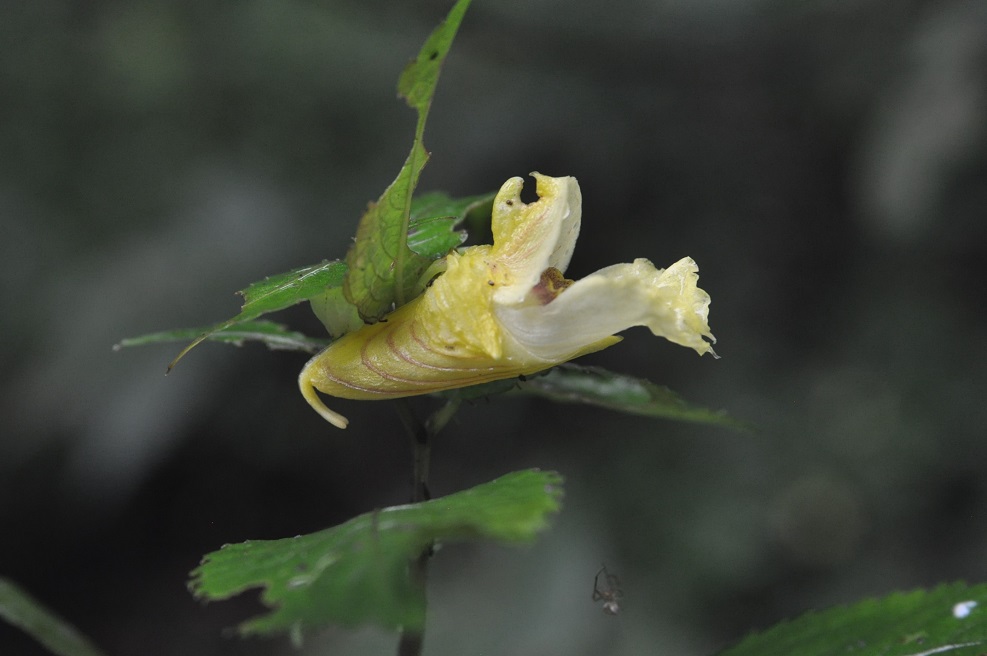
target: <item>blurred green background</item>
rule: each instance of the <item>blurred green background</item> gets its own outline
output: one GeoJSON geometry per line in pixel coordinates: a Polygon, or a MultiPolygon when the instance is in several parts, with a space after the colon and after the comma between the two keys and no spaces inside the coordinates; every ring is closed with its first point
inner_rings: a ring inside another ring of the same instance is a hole
{"type": "MultiPolygon", "coordinates": [[[[806,610],[947,580],[987,581],[987,332],[984,313],[987,247],[987,2],[958,0],[827,2],[676,0],[474,0],[443,73],[425,140],[433,155],[420,187],[463,195],[493,191],[508,177],[533,171],[578,177],[584,194],[583,232],[569,273],[578,278],[608,264],[646,257],[663,267],[688,254],[698,261],[722,360],[711,360],[632,329],[621,345],[583,360],[665,383],[692,400],[757,424],[754,434],[643,419],[527,398],[468,406],[435,446],[432,492],[447,494],[523,467],[558,468],[567,478],[567,502],[552,531],[531,548],[448,546],[432,562],[427,653],[501,655],[708,654],[757,629],[806,610]],[[624,613],[613,619],[589,600],[601,561],[624,581],[624,613]]],[[[202,607],[183,588],[199,557],[224,543],[307,533],[408,497],[411,451],[396,415],[385,403],[336,402],[352,427],[334,430],[305,405],[294,381],[307,356],[204,344],[164,377],[178,346],[112,352],[123,336],[210,323],[237,313],[236,290],[273,273],[344,254],[362,209],[393,179],[410,146],[415,114],[394,97],[396,77],[452,1],[365,0],[191,2],[37,0],[0,7],[0,386],[0,575],[11,577],[73,622],[111,654],[288,654],[287,640],[229,640],[222,630],[260,610],[255,596],[202,607]]],[[[331,630],[308,639],[305,654],[391,654],[392,634],[331,630]]],[[[0,624],[0,654],[45,653],[16,630],[0,624]]],[[[314,333],[320,326],[304,307],[274,317],[314,333]]]]}

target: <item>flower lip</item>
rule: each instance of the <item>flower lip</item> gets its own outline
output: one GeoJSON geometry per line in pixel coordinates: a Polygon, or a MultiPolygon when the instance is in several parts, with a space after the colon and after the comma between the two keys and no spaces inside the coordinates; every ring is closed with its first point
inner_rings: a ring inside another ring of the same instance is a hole
{"type": "Polygon", "coordinates": [[[575,282],[546,305],[535,304],[495,305],[494,313],[519,350],[531,358],[562,362],[596,349],[592,345],[632,326],[647,326],[653,334],[694,349],[701,355],[711,350],[710,342],[716,341],[707,325],[709,296],[697,286],[698,268],[692,258],[684,258],[665,270],[656,269],[650,261],[640,258],[629,264],[613,265],[575,282]]]}

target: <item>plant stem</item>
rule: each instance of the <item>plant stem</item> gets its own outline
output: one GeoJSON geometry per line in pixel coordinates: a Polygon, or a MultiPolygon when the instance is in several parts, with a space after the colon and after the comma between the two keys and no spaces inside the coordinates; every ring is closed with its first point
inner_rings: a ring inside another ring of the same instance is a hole
{"type": "Polygon", "coordinates": [[[420,656],[422,652],[424,635],[421,633],[414,633],[406,631],[402,631],[398,647],[397,656],[420,656]]]}
{"type": "MultiPolygon", "coordinates": [[[[445,427],[455,414],[461,403],[458,399],[449,400],[423,423],[415,415],[407,399],[400,399],[397,403],[398,414],[412,439],[413,458],[411,503],[418,503],[429,500],[431,496],[428,486],[429,471],[432,439],[445,427]]],[[[433,551],[431,544],[409,563],[409,574],[414,584],[422,587],[423,599],[426,584],[428,563],[433,551]]],[[[416,631],[402,630],[398,646],[398,656],[420,656],[423,648],[424,633],[416,631]]]]}
{"type": "Polygon", "coordinates": [[[428,500],[430,496],[428,489],[428,479],[431,448],[431,436],[428,425],[420,421],[414,413],[406,399],[402,399],[397,402],[398,413],[404,425],[412,439],[413,461],[411,502],[416,503],[428,500]]]}

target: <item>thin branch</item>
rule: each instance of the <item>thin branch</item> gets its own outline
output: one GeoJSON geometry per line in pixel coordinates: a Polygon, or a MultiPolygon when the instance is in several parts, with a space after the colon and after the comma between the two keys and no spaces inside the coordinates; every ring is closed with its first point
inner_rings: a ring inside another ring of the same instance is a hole
{"type": "Polygon", "coordinates": [[[419,656],[422,654],[424,633],[413,633],[406,631],[402,631],[398,647],[397,656],[419,656]]]}
{"type": "MultiPolygon", "coordinates": [[[[423,423],[417,417],[406,398],[397,401],[398,413],[412,440],[413,460],[411,503],[416,503],[429,500],[431,497],[428,485],[432,439],[448,424],[455,414],[461,403],[458,399],[449,400],[423,423]]],[[[433,552],[431,544],[409,563],[409,573],[414,584],[421,587],[423,594],[426,585],[428,562],[433,552]]],[[[424,633],[402,630],[397,651],[398,656],[420,656],[423,648],[424,633]]]]}
{"type": "Polygon", "coordinates": [[[398,412],[401,419],[412,440],[413,457],[411,502],[416,503],[427,500],[431,497],[428,488],[429,463],[431,448],[431,436],[427,422],[422,423],[414,413],[407,399],[400,399],[397,403],[398,412]]]}

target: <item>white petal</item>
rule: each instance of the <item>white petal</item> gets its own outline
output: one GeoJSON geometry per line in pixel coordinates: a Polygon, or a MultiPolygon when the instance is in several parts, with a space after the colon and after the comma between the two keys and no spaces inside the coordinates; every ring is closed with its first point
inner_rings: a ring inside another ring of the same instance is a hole
{"type": "Polygon", "coordinates": [[[646,325],[656,335],[695,350],[701,355],[712,349],[704,337],[715,342],[707,323],[709,295],[697,287],[698,267],[691,258],[684,258],[665,270],[656,269],[647,259],[637,259],[633,264],[620,264],[605,268],[575,283],[546,305],[530,302],[515,306],[497,305],[494,310],[505,331],[528,356],[546,360],[563,361],[584,352],[595,343],[632,326],[646,325]]]}
{"type": "Polygon", "coordinates": [[[510,304],[522,301],[530,289],[537,284],[543,271],[551,266],[563,272],[569,264],[579,232],[581,219],[581,194],[578,183],[574,177],[553,178],[532,172],[536,180],[539,201],[528,204],[523,203],[519,197],[524,181],[518,177],[512,178],[503,185],[493,203],[492,228],[494,244],[489,254],[501,271],[510,272],[510,281],[497,287],[494,298],[497,303],[510,304]]]}

